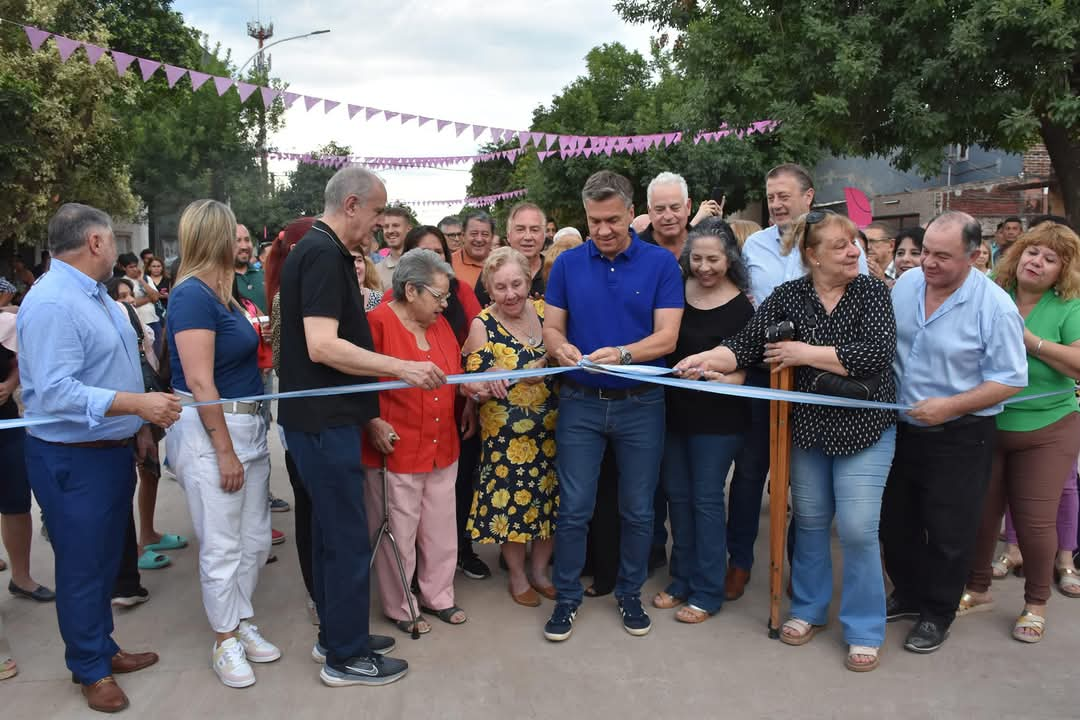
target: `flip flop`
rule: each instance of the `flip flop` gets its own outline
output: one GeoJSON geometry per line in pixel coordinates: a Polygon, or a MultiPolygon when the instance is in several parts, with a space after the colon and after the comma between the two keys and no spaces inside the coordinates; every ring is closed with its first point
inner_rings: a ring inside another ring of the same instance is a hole
{"type": "Polygon", "coordinates": [[[467,616],[459,622],[454,622],[453,618],[455,614],[460,613],[465,614],[465,611],[459,607],[453,606],[440,610],[436,610],[425,606],[421,606],[422,612],[434,615],[439,619],[445,623],[453,625],[459,625],[463,624],[469,620],[467,616]]]}
{"type": "Polygon", "coordinates": [[[148,550],[142,554],[138,560],[138,568],[141,570],[153,570],[165,568],[172,562],[167,556],[148,550]]]}
{"type": "Polygon", "coordinates": [[[149,551],[158,552],[182,549],[188,545],[188,541],[185,537],[174,534],[163,534],[159,542],[146,545],[143,550],[149,551]]]}

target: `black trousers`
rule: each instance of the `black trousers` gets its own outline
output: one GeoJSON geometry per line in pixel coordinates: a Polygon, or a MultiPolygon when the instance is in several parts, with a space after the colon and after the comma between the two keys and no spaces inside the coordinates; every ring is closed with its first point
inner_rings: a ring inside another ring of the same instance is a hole
{"type": "Polygon", "coordinates": [[[459,556],[470,556],[472,551],[472,540],[466,528],[471,508],[478,471],[481,449],[481,443],[479,429],[470,439],[461,439],[458,469],[455,488],[457,530],[458,534],[458,550],[459,556]]]}
{"type": "Polygon", "coordinates": [[[302,481],[299,471],[291,454],[286,450],[285,457],[287,473],[294,495],[293,511],[295,543],[303,581],[309,597],[314,598],[314,589],[312,566],[312,512],[311,499],[302,481]]]}
{"type": "Polygon", "coordinates": [[[896,598],[906,606],[919,609],[922,618],[950,625],[953,620],[967,577],[981,520],[982,507],[990,476],[995,426],[994,418],[966,417],[931,429],[915,427],[903,422],[898,423],[897,444],[893,465],[884,491],[881,531],[884,546],[885,568],[894,585],[896,598]]]}

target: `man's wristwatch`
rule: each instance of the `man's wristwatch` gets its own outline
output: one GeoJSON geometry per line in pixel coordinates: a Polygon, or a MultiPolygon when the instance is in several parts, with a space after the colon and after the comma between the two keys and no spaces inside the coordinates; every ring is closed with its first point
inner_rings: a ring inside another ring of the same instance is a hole
{"type": "Polygon", "coordinates": [[[617,346],[616,349],[619,353],[620,357],[620,365],[628,365],[632,363],[632,356],[630,352],[623,346],[617,346]]]}

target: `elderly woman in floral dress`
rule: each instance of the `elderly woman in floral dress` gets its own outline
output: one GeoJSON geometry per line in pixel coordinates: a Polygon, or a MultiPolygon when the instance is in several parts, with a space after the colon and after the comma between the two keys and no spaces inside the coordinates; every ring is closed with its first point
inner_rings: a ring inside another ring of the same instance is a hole
{"type": "MultiPolygon", "coordinates": [[[[464,387],[481,405],[479,412],[482,444],[479,481],[474,496],[468,528],[474,543],[499,543],[510,574],[509,593],[517,604],[533,607],[541,605],[540,594],[553,600],[556,593],[546,573],[553,548],[554,517],[558,503],[555,464],[555,426],[557,414],[549,378],[524,379],[511,385],[508,381],[474,382],[464,387]],[[526,543],[532,541],[531,572],[526,571],[526,543]]],[[[543,302],[529,299],[531,272],[527,259],[513,248],[500,248],[492,252],[484,266],[480,280],[494,302],[473,321],[463,352],[467,372],[499,371],[543,367],[547,360],[542,338],[543,302]]]]}

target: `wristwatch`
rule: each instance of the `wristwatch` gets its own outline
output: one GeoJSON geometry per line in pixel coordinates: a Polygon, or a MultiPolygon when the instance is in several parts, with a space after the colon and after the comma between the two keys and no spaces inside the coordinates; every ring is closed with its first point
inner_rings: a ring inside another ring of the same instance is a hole
{"type": "Polygon", "coordinates": [[[628,365],[632,363],[632,356],[630,352],[623,346],[617,346],[616,349],[620,355],[620,365],[628,365]]]}

